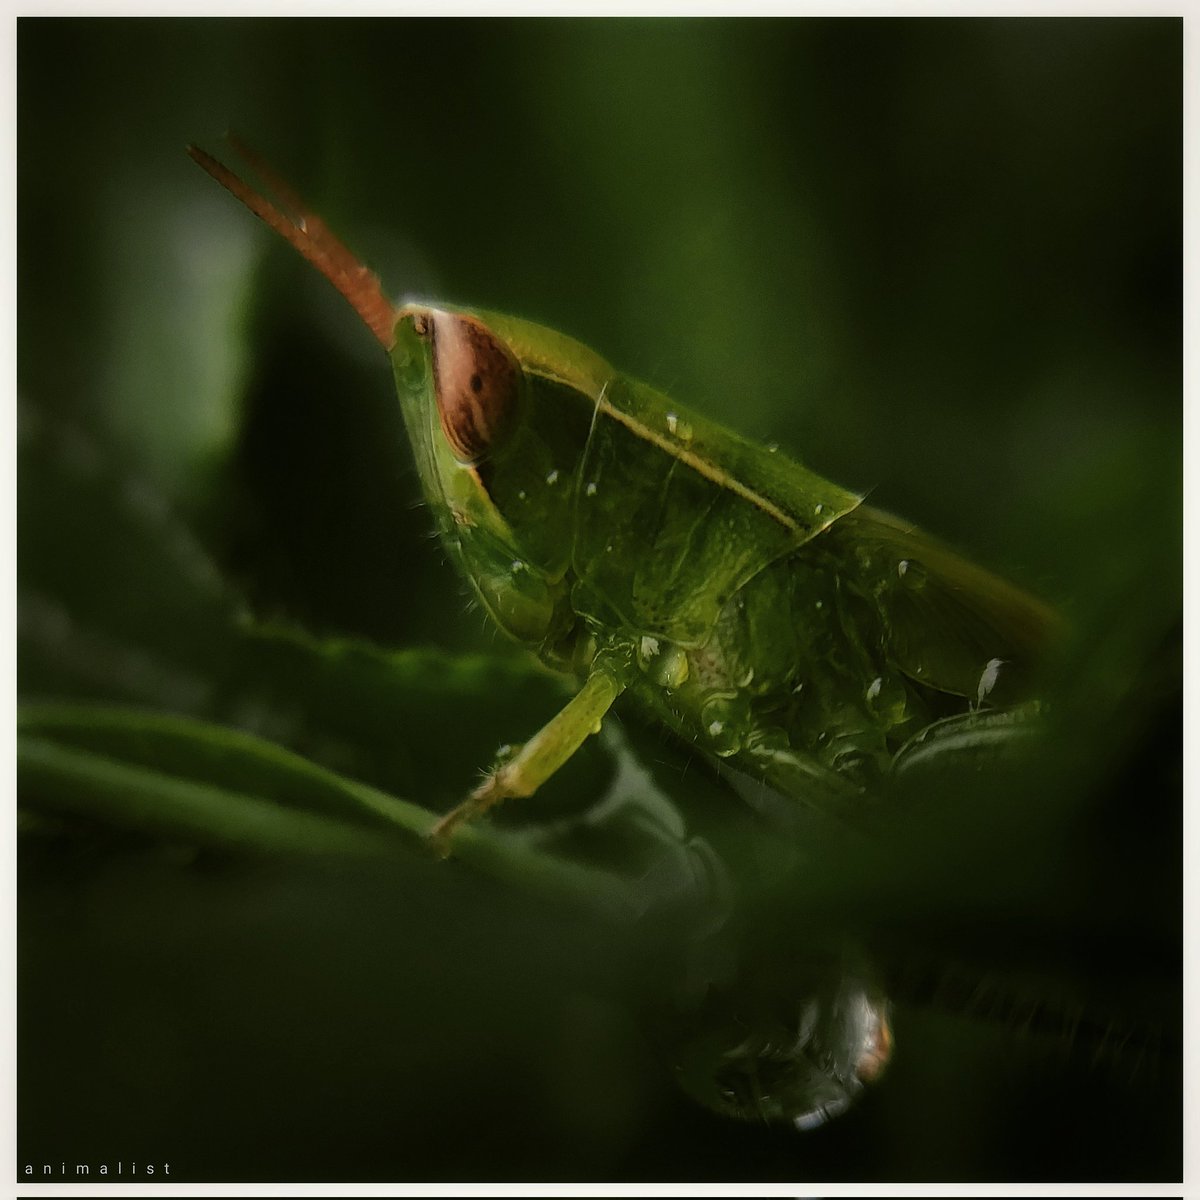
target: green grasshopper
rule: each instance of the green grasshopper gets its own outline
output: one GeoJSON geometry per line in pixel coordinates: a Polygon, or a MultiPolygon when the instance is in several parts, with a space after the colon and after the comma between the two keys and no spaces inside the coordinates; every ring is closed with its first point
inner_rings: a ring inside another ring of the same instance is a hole
{"type": "Polygon", "coordinates": [[[237,146],[276,196],[273,203],[201,149],[188,149],[201,166],[290,243],[340,290],[388,354],[421,481],[445,547],[494,623],[551,667],[580,681],[575,697],[435,826],[431,837],[444,852],[456,827],[507,798],[529,796],[573,756],[621,695],[683,738],[803,804],[817,797],[854,797],[871,778],[893,768],[905,744],[928,744],[931,730],[980,726],[1029,693],[1030,680],[1056,628],[1049,607],[784,455],[740,436],[617,371],[592,350],[563,334],[512,316],[439,304],[391,304],[374,275],[255,156],[237,146]]]}

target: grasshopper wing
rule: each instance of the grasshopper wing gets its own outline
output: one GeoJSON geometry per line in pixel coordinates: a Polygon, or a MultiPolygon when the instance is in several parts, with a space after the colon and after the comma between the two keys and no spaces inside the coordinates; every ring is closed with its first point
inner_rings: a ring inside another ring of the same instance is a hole
{"type": "Polygon", "coordinates": [[[827,534],[837,545],[837,556],[858,590],[878,607],[884,655],[909,677],[937,691],[973,698],[1017,699],[1061,629],[1059,618],[1049,606],[997,576],[965,560],[931,538],[886,513],[864,506],[845,515],[827,534]]]}
{"type": "Polygon", "coordinates": [[[727,600],[765,566],[808,542],[859,503],[859,497],[820,477],[795,462],[679,406],[646,385],[616,375],[600,397],[581,471],[574,562],[578,575],[630,628],[693,647],[707,641],[727,600]]]}

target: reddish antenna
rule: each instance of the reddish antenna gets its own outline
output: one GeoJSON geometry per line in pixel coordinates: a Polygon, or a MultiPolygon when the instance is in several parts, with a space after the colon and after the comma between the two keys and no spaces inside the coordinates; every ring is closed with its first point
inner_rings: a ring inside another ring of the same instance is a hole
{"type": "Polygon", "coordinates": [[[279,201],[280,207],[256,191],[217,159],[193,145],[188,145],[187,152],[199,165],[269,226],[282,236],[344,296],[386,350],[393,346],[396,309],[384,294],[378,277],[361,263],[317,215],[311,212],[291,188],[259,156],[230,133],[227,138],[231,146],[263,180],[279,201]]]}

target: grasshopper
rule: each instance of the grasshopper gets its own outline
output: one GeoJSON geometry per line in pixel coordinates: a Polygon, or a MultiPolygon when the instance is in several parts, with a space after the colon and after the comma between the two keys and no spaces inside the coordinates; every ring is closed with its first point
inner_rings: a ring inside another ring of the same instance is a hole
{"type": "Polygon", "coordinates": [[[267,199],[209,154],[189,146],[193,159],[295,248],[341,292],[388,354],[423,489],[445,547],[495,625],[580,686],[571,700],[434,827],[431,838],[444,853],[457,826],[506,799],[530,795],[574,755],[620,696],[691,743],[803,805],[817,797],[852,798],[874,777],[894,768],[907,743],[928,747],[931,731],[978,729],[1029,694],[1031,678],[1056,630],[1056,616],[1048,606],[773,448],[759,445],[617,371],[591,349],[561,333],[513,316],[444,304],[391,303],[377,279],[255,155],[233,142],[276,198],[267,199]]]}

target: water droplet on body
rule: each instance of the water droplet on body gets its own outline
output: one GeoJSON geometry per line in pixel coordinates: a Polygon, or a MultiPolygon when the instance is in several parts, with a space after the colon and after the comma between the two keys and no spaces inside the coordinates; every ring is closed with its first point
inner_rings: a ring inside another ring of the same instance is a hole
{"type": "Polygon", "coordinates": [[[689,660],[685,651],[677,646],[672,646],[660,657],[654,676],[657,682],[668,690],[673,690],[683,685],[688,679],[690,672],[689,660]]]}
{"type": "Polygon", "coordinates": [[[729,757],[741,750],[744,744],[744,732],[748,725],[748,710],[744,701],[740,703],[737,697],[721,696],[709,701],[701,710],[701,724],[708,739],[710,751],[720,757],[729,757]]]}
{"type": "Polygon", "coordinates": [[[668,412],[665,417],[665,421],[668,433],[676,437],[681,441],[686,442],[692,438],[692,429],[688,423],[680,419],[676,413],[668,412]]]}
{"type": "Polygon", "coordinates": [[[638,659],[642,670],[656,683],[670,691],[685,683],[691,671],[686,651],[671,643],[662,644],[656,637],[643,636],[639,644],[638,659]]]}
{"type": "Polygon", "coordinates": [[[887,727],[891,727],[901,723],[906,718],[908,695],[907,690],[903,682],[894,675],[876,677],[865,690],[864,697],[867,709],[887,727]]]}

